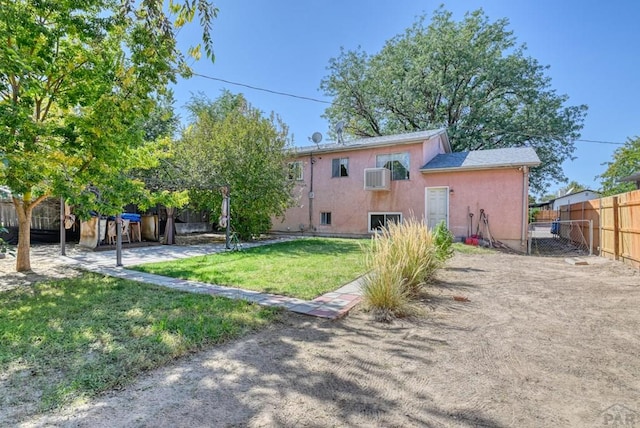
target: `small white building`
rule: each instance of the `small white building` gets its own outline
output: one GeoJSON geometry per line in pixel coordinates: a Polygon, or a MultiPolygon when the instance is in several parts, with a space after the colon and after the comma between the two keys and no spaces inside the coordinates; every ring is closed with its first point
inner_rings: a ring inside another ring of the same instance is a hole
{"type": "Polygon", "coordinates": [[[561,206],[587,201],[600,198],[600,193],[590,190],[583,190],[581,191],[565,195],[548,202],[552,204],[551,210],[559,210],[561,206]]]}

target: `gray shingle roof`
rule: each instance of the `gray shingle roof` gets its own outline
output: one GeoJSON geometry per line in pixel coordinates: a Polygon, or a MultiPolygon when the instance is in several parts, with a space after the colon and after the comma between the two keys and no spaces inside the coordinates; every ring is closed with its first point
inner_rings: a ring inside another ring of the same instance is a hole
{"type": "Polygon", "coordinates": [[[505,167],[526,166],[536,166],[541,163],[535,151],[530,147],[523,147],[521,148],[507,148],[440,154],[436,156],[421,168],[421,171],[428,172],[433,172],[443,170],[466,169],[481,169],[505,167]]]}
{"type": "MultiPolygon", "coordinates": [[[[447,137],[446,128],[436,129],[409,133],[365,138],[355,140],[347,141],[342,144],[335,143],[335,142],[310,146],[298,147],[295,149],[297,154],[302,154],[328,152],[333,152],[358,149],[363,149],[380,146],[387,146],[412,143],[427,140],[435,136],[442,134],[447,137]]],[[[448,144],[448,138],[445,138],[445,144],[448,144]]]]}

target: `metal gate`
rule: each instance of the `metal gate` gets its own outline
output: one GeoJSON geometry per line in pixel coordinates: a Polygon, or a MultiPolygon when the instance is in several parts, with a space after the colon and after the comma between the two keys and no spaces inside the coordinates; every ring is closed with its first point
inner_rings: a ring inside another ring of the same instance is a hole
{"type": "Polygon", "coordinates": [[[534,222],[529,224],[528,241],[528,254],[542,256],[572,256],[593,255],[593,224],[592,220],[561,220],[550,222],[534,222]]]}

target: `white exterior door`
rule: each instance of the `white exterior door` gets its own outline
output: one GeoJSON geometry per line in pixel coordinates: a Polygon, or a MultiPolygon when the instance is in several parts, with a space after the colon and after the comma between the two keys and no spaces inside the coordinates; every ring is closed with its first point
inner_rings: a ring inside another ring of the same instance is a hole
{"type": "Polygon", "coordinates": [[[429,229],[434,229],[440,222],[444,220],[447,227],[448,227],[448,201],[449,187],[427,187],[425,190],[425,203],[426,223],[429,229]]]}

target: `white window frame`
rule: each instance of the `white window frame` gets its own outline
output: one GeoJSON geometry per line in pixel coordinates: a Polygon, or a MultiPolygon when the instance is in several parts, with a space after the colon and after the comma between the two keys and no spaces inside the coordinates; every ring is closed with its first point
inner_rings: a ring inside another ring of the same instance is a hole
{"type": "Polygon", "coordinates": [[[380,229],[372,229],[371,219],[372,215],[384,215],[385,217],[385,225],[386,227],[387,220],[386,216],[391,215],[395,215],[399,216],[400,220],[399,220],[401,224],[403,221],[403,213],[401,212],[388,212],[384,211],[386,212],[368,212],[367,217],[368,215],[368,229],[370,233],[378,233],[380,229]]]}
{"type": "Polygon", "coordinates": [[[332,161],[332,178],[338,178],[349,177],[349,158],[347,157],[343,157],[339,158],[333,158],[332,161]],[[333,165],[335,161],[338,161],[338,174],[334,176],[334,172],[333,165]],[[342,166],[344,165],[346,173],[346,175],[342,175],[342,166]]]}
{"type": "Polygon", "coordinates": [[[394,171],[390,168],[386,168],[391,171],[391,181],[406,181],[410,180],[411,176],[410,165],[411,165],[410,156],[410,152],[400,152],[394,153],[380,154],[376,155],[376,168],[383,168],[388,163],[393,164],[394,161],[398,161],[405,169],[407,174],[406,178],[394,178],[394,171]],[[406,158],[407,162],[407,165],[405,165],[401,162],[406,158]]]}
{"type": "Polygon", "coordinates": [[[320,214],[320,225],[325,226],[331,226],[332,224],[332,213],[329,211],[322,211],[320,214]],[[326,222],[327,218],[328,215],[328,218],[329,222],[326,222]]]}
{"type": "Polygon", "coordinates": [[[288,162],[288,177],[290,180],[297,181],[303,181],[304,178],[303,173],[303,162],[301,161],[291,161],[293,162],[288,162]],[[297,176],[293,175],[296,171],[298,172],[297,176]]]}

